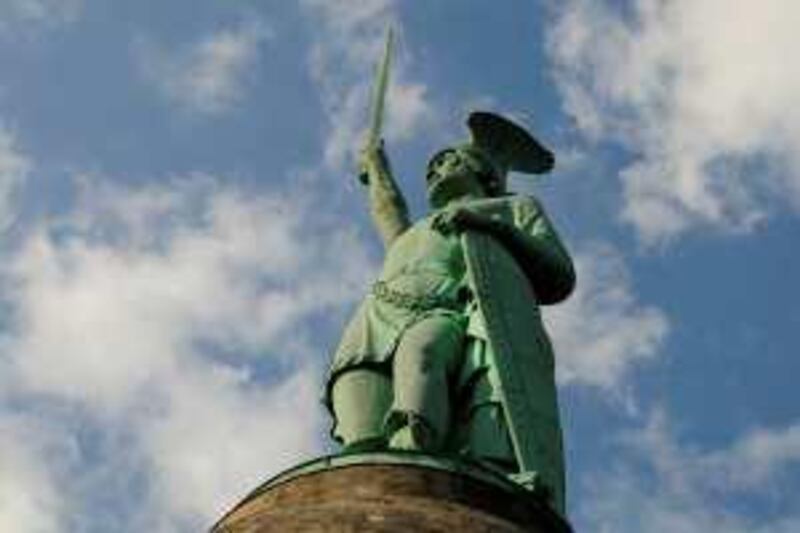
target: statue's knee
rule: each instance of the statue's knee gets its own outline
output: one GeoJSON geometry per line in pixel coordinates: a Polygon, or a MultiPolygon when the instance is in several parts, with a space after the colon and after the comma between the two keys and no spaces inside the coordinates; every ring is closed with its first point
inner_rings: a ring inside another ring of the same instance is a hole
{"type": "Polygon", "coordinates": [[[452,366],[452,361],[457,355],[458,348],[444,339],[430,338],[421,340],[412,339],[402,344],[397,351],[394,365],[395,373],[424,374],[446,374],[452,366]]]}
{"type": "Polygon", "coordinates": [[[452,319],[444,316],[434,316],[423,320],[413,326],[404,334],[396,352],[395,367],[414,373],[422,372],[427,373],[442,370],[446,371],[451,368],[461,351],[465,333],[463,325],[452,319]]]}

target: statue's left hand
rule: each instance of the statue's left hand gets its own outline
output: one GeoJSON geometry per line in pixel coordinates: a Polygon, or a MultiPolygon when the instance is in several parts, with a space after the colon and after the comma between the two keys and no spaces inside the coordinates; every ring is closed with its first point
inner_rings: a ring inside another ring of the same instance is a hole
{"type": "Polygon", "coordinates": [[[467,229],[471,229],[481,231],[490,231],[494,223],[492,219],[463,207],[456,207],[458,208],[447,209],[435,215],[432,221],[432,226],[434,230],[446,235],[456,233],[460,233],[467,229]]]}

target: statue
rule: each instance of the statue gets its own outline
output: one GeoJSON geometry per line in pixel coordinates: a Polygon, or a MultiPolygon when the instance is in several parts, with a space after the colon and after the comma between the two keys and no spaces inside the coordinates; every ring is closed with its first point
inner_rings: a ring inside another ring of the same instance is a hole
{"type": "Polygon", "coordinates": [[[539,202],[534,197],[510,194],[505,186],[508,171],[539,174],[551,170],[555,157],[520,126],[494,113],[473,112],[467,120],[471,140],[440,151],[429,160],[425,177],[431,213],[412,224],[403,195],[394,179],[379,133],[391,39],[390,35],[376,93],[371,140],[361,154],[362,181],[367,188],[372,218],[387,252],[380,275],[350,321],[335,352],[323,398],[333,417],[332,436],[349,451],[413,450],[431,454],[466,457],[490,466],[547,495],[554,508],[564,513],[563,457],[552,349],[539,315],[539,306],[564,300],[572,290],[576,279],[571,260],[539,202]]]}

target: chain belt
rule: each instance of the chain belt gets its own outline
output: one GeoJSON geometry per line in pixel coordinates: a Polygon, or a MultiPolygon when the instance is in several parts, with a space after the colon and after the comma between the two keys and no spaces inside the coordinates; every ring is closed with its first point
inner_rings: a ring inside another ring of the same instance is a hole
{"type": "Polygon", "coordinates": [[[417,295],[406,293],[390,288],[385,281],[377,281],[372,288],[372,294],[378,299],[387,303],[406,309],[414,311],[427,311],[438,308],[444,308],[452,310],[460,310],[469,297],[469,292],[466,287],[459,291],[455,298],[450,298],[432,295],[417,295]]]}

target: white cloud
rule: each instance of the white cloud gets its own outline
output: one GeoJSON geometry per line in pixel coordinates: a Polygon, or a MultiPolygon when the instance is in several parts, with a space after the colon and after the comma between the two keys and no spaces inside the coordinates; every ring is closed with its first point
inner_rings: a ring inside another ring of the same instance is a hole
{"type": "Polygon", "coordinates": [[[769,481],[780,475],[787,464],[800,463],[800,423],[781,429],[755,428],[725,451],[707,454],[702,460],[705,471],[715,471],[723,487],[735,490],[757,490],[761,487],[769,486],[769,481]]]}
{"type": "Polygon", "coordinates": [[[308,195],[299,198],[278,192],[253,194],[225,185],[207,176],[194,176],[138,189],[114,185],[98,179],[86,179],[75,210],[60,219],[46,219],[4,263],[2,280],[4,303],[12,313],[0,343],[0,368],[12,388],[2,396],[2,405],[22,405],[30,417],[59,430],[59,438],[76,442],[72,455],[51,454],[52,461],[38,470],[24,466],[5,475],[2,489],[29,495],[28,485],[36,483],[35,499],[20,499],[15,512],[39,512],[43,525],[58,521],[71,531],[97,531],[100,523],[115,531],[193,531],[206,527],[255,484],[289,464],[318,451],[323,438],[322,410],[318,402],[319,370],[327,356],[317,342],[307,342],[354,301],[373,268],[358,238],[308,195]],[[61,495],[67,501],[50,503],[50,493],[61,495]]]}
{"type": "MultiPolygon", "coordinates": [[[[322,102],[330,127],[325,148],[325,164],[336,169],[347,162],[361,145],[368,123],[368,116],[375,68],[382,55],[386,29],[390,25],[395,29],[396,43],[402,35],[394,0],[325,1],[321,0],[300,0],[315,26],[315,38],[310,57],[311,75],[319,87],[322,102]]],[[[412,79],[409,72],[414,59],[404,47],[396,45],[386,103],[385,138],[391,141],[408,139],[435,120],[435,112],[428,95],[428,86],[412,79]]]]}
{"type": "Polygon", "coordinates": [[[321,411],[316,401],[318,394],[317,373],[304,367],[286,380],[271,387],[247,385],[245,378],[230,371],[200,372],[189,370],[189,374],[181,377],[169,391],[171,406],[163,418],[152,417],[143,424],[146,452],[152,459],[156,484],[151,496],[154,507],[159,511],[152,516],[189,517],[205,517],[206,525],[217,519],[239,499],[271,475],[319,452],[319,443],[322,439],[321,411]]]}
{"type": "Polygon", "coordinates": [[[790,0],[731,3],[725,0],[632,0],[625,10],[609,1],[570,0],[559,5],[554,26],[549,35],[550,50],[567,111],[573,115],[579,127],[594,140],[613,140],[626,145],[637,158],[620,172],[625,200],[621,218],[634,225],[644,242],[660,242],[701,226],[747,232],[770,214],[770,200],[778,200],[800,209],[800,114],[794,98],[800,90],[800,65],[789,56],[800,44],[795,22],[800,19],[800,5],[790,0]]]}
{"type": "Polygon", "coordinates": [[[637,298],[626,267],[618,251],[607,245],[594,244],[574,255],[578,280],[575,292],[565,302],[545,309],[544,317],[556,351],[557,375],[561,383],[600,387],[608,391],[618,391],[629,371],[642,362],[656,357],[669,328],[668,320],[663,312],[655,306],[642,304],[637,298]]]}
{"type": "Polygon", "coordinates": [[[301,4],[308,9],[318,12],[327,26],[334,31],[345,33],[350,33],[360,26],[369,26],[375,23],[376,19],[382,19],[386,22],[391,22],[394,16],[391,12],[394,7],[395,0],[301,0],[301,4]]]}
{"type": "Polygon", "coordinates": [[[6,33],[17,32],[21,29],[35,27],[53,27],[72,22],[77,18],[83,7],[83,0],[4,0],[0,5],[0,32],[6,33]]]}
{"type": "Polygon", "coordinates": [[[174,50],[169,50],[149,40],[139,40],[133,49],[143,78],[153,85],[165,98],[187,110],[209,115],[218,115],[228,111],[242,100],[253,69],[259,58],[259,48],[264,40],[271,36],[271,32],[260,21],[252,21],[214,32],[191,44],[174,50]]]}
{"type": "Polygon", "coordinates": [[[54,533],[60,530],[59,522],[65,510],[63,501],[48,465],[53,454],[64,454],[64,449],[53,436],[52,431],[38,420],[9,412],[0,412],[0,496],[0,530],[24,533],[54,533]]]}
{"type": "Polygon", "coordinates": [[[796,467],[800,461],[800,441],[797,437],[800,427],[796,424],[781,428],[759,429],[743,434],[731,444],[717,449],[702,451],[679,441],[666,415],[659,410],[650,419],[645,427],[624,436],[615,462],[589,476],[576,508],[575,518],[593,530],[603,533],[672,532],[700,533],[711,530],[723,530],[727,532],[788,533],[800,527],[800,510],[793,503],[796,489],[781,472],[796,467]],[[757,514],[748,511],[754,503],[761,501],[760,509],[771,509],[769,513],[757,514]],[[742,450],[753,450],[753,442],[768,442],[778,445],[758,446],[757,454],[742,450]],[[745,483],[731,483],[732,479],[749,480],[745,483]]]}
{"type": "Polygon", "coordinates": [[[12,132],[0,125],[0,233],[7,229],[16,217],[16,195],[23,184],[27,179],[32,168],[32,161],[18,148],[16,139],[12,132]]]}

